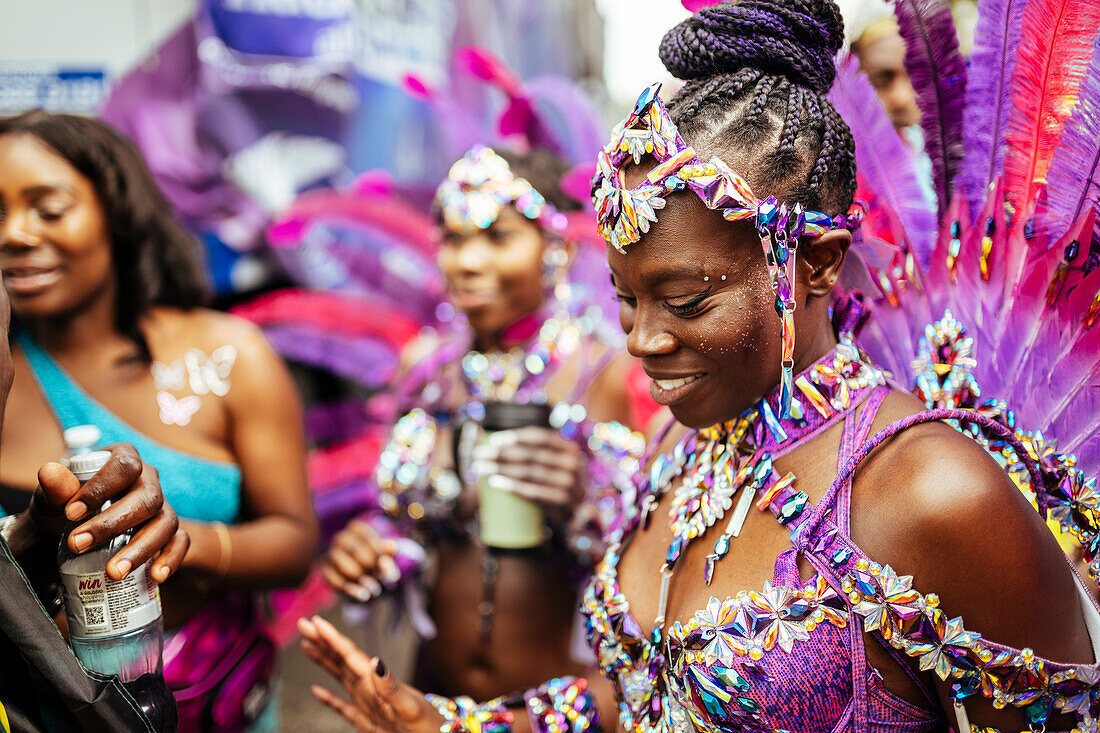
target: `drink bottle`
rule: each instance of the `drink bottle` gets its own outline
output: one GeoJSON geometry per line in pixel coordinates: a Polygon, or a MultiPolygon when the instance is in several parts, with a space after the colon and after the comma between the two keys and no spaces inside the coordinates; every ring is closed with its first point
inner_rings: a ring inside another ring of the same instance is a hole
{"type": "MultiPolygon", "coordinates": [[[[478,480],[480,539],[490,549],[517,550],[529,550],[540,547],[545,543],[548,533],[542,508],[536,503],[493,487],[491,477],[485,476],[478,480]]],[[[481,422],[482,436],[480,443],[487,443],[494,432],[532,426],[545,427],[549,425],[550,408],[546,405],[492,402],[485,404],[485,415],[481,422]]]]}
{"type": "MultiPolygon", "coordinates": [[[[73,553],[67,545],[68,534],[87,518],[67,528],[59,547],[58,565],[64,591],[70,643],[74,653],[86,668],[107,675],[117,675],[135,699],[156,730],[166,733],[174,733],[178,724],[175,702],[162,674],[163,624],[158,586],[150,576],[148,562],[133,570],[122,580],[111,580],[106,573],[107,562],[130,541],[132,533],[128,532],[84,553],[73,553]]],[[[83,484],[105,465],[111,456],[106,450],[78,454],[70,457],[69,468],[83,484]]],[[[105,502],[101,511],[107,508],[111,502],[105,502]]]]}
{"type": "Polygon", "coordinates": [[[95,451],[101,439],[101,432],[96,425],[77,425],[64,430],[63,435],[67,450],[65,458],[66,463],[74,456],[95,451]]]}

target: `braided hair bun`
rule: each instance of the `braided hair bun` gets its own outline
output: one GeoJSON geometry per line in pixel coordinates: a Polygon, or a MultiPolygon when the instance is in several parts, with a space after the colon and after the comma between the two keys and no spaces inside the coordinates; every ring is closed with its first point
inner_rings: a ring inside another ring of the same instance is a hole
{"type": "Polygon", "coordinates": [[[836,76],[835,57],[843,43],[843,20],[834,0],[740,0],[733,2],[725,2],[702,10],[673,28],[664,36],[659,51],[662,62],[672,75],[683,80],[698,80],[735,72],[740,69],[751,68],[769,75],[784,77],[795,84],[822,94],[830,89],[836,76]]]}

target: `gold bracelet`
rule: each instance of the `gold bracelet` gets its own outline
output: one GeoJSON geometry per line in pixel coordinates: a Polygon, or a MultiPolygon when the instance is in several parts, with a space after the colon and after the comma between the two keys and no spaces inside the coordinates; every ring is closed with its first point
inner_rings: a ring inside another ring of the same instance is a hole
{"type": "Polygon", "coordinates": [[[232,557],[232,545],[229,531],[226,525],[218,520],[210,523],[218,536],[220,550],[218,564],[215,572],[218,578],[224,578],[228,571],[232,557]]]}

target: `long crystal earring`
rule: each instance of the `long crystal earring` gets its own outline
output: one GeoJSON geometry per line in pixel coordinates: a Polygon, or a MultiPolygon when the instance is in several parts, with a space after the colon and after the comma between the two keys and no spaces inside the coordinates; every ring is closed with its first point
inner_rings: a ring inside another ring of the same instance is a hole
{"type": "Polygon", "coordinates": [[[758,206],[756,227],[760,237],[776,297],[775,309],[781,321],[781,336],[782,350],[779,416],[785,419],[791,417],[795,336],[794,313],[796,306],[793,287],[798,242],[805,226],[805,216],[803,207],[797,204],[789,209],[785,204],[780,204],[775,197],[769,197],[758,206]]]}

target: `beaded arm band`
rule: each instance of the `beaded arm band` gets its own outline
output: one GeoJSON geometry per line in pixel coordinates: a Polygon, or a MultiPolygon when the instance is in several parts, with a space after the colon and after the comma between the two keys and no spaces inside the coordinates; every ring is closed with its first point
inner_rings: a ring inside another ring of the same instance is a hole
{"type": "MultiPolygon", "coordinates": [[[[582,733],[599,730],[599,711],[584,678],[565,677],[551,680],[539,688],[535,688],[514,699],[525,703],[533,733],[582,733]]],[[[479,705],[468,697],[460,697],[453,700],[429,694],[427,700],[445,720],[440,727],[440,733],[510,733],[513,729],[514,717],[503,697],[479,705]]]]}

